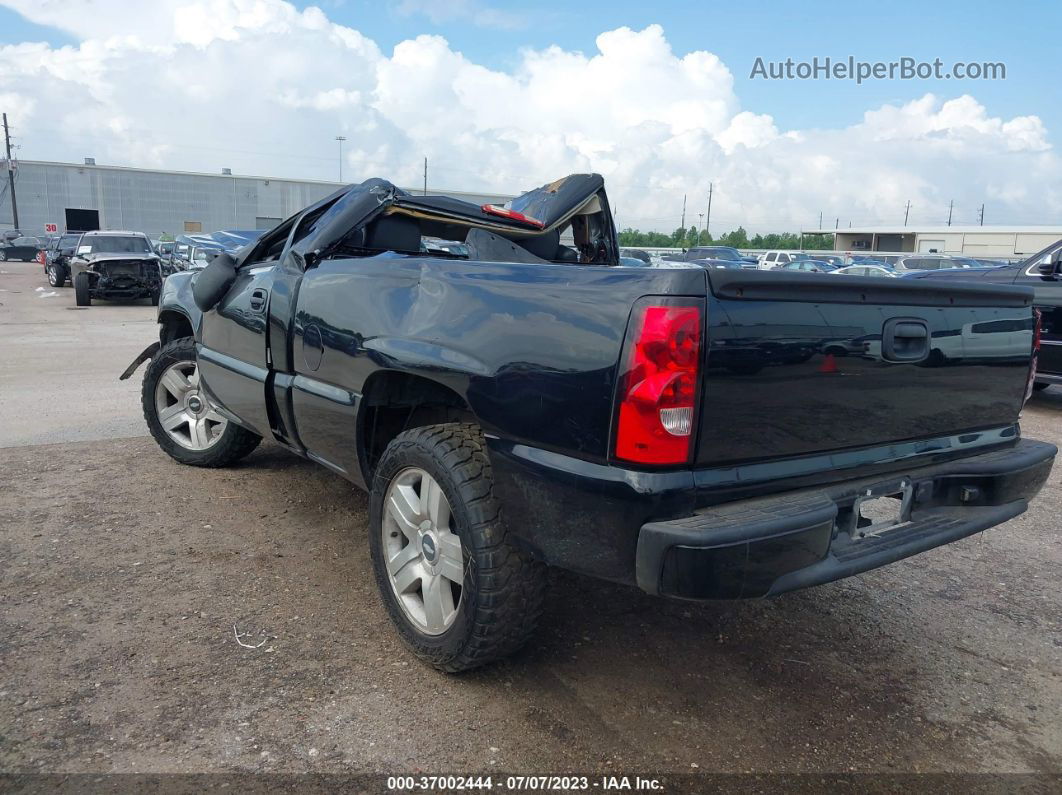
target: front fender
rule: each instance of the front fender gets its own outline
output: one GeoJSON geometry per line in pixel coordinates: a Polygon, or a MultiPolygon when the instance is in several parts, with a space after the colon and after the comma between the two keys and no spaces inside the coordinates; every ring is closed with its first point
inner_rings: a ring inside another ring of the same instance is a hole
{"type": "Polygon", "coordinates": [[[195,339],[201,342],[200,335],[203,313],[196,305],[192,293],[192,287],[197,271],[179,271],[167,277],[164,281],[159,300],[158,313],[159,322],[164,324],[167,314],[177,313],[185,318],[189,322],[195,339]]]}
{"type": "Polygon", "coordinates": [[[146,347],[118,378],[127,381],[142,363],[152,358],[168,340],[167,327],[176,320],[187,322],[192,330],[192,336],[199,339],[202,320],[202,313],[194,303],[191,292],[191,283],[195,274],[183,271],[171,275],[164,280],[159,298],[158,319],[162,327],[159,340],[146,347]]]}

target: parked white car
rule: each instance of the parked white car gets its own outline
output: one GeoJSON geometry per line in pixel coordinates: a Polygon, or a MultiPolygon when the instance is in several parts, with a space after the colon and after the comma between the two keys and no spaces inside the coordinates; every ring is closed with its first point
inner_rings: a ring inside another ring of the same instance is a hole
{"type": "Polygon", "coordinates": [[[873,265],[853,265],[831,271],[831,275],[852,276],[883,277],[889,277],[894,278],[900,275],[895,271],[884,267],[873,265]]]}
{"type": "Polygon", "coordinates": [[[971,267],[971,259],[941,255],[911,254],[912,255],[889,258],[895,261],[888,263],[899,272],[933,270],[971,267]]]}
{"type": "Polygon", "coordinates": [[[758,269],[769,270],[792,262],[812,259],[807,253],[796,251],[779,251],[768,251],[760,255],[758,261],[758,269]]]}

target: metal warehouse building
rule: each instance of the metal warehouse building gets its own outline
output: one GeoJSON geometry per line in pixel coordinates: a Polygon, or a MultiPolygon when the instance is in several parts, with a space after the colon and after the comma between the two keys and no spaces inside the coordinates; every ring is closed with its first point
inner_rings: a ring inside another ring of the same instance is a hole
{"type": "Polygon", "coordinates": [[[822,234],[830,231],[834,236],[834,249],[838,251],[875,251],[961,254],[973,257],[1011,257],[1032,255],[1062,238],[1062,226],[941,226],[937,227],[867,227],[842,230],[806,230],[803,234],[822,234]]]}
{"type": "MultiPolygon", "coordinates": [[[[209,232],[224,229],[267,229],[307,205],[335,191],[342,183],[222,174],[165,171],[96,165],[89,159],[83,164],[23,160],[18,163],[15,189],[20,229],[29,234],[43,234],[47,224],[56,224],[59,230],[124,229],[142,231],[154,237],[191,232],[209,232]]],[[[477,203],[503,203],[511,196],[437,190],[428,190],[477,203]]],[[[13,228],[11,199],[5,178],[0,206],[0,228],[13,228]]]]}

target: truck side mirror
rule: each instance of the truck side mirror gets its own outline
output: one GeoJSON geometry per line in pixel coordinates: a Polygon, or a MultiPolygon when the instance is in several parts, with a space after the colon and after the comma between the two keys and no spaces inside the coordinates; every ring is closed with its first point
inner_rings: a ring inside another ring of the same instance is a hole
{"type": "Polygon", "coordinates": [[[206,312],[215,306],[227,292],[236,279],[235,259],[227,252],[222,251],[218,253],[208,265],[197,273],[192,284],[192,293],[195,304],[201,311],[206,312]]]}
{"type": "Polygon", "coordinates": [[[1052,253],[1047,260],[1040,263],[1038,267],[1039,274],[1044,277],[1054,278],[1058,276],[1062,262],[1062,247],[1052,253]]]}

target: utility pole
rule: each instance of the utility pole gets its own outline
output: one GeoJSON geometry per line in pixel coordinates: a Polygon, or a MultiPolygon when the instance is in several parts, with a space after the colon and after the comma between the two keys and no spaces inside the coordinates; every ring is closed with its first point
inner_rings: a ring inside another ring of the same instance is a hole
{"type": "Polygon", "coordinates": [[[839,217],[838,217],[836,218],[835,219],[835,230],[839,228],[839,217]]]}
{"type": "Polygon", "coordinates": [[[423,194],[427,195],[428,158],[426,156],[424,159],[423,188],[423,194]]]}
{"type": "Polygon", "coordinates": [[[684,231],[685,229],[686,202],[687,197],[684,193],[683,202],[683,206],[681,219],[680,226],[684,231]]]}
{"type": "Polygon", "coordinates": [[[19,226],[17,204],[15,189],[15,183],[14,170],[12,162],[9,130],[6,111],[3,116],[3,118],[8,176],[11,199],[13,226],[17,230],[19,226]]]}
{"type": "Polygon", "coordinates": [[[342,157],[342,153],[343,143],[346,139],[346,136],[335,136],[335,140],[339,143],[339,182],[343,182],[342,169],[343,161],[342,157]]]}
{"type": "Polygon", "coordinates": [[[713,183],[710,182],[709,189],[708,200],[707,213],[705,225],[704,230],[707,234],[710,224],[710,217],[712,201],[713,187],[713,183]]]}
{"type": "Polygon", "coordinates": [[[984,212],[985,206],[986,205],[982,204],[980,210],[980,216],[979,225],[983,226],[984,224],[984,212]]]}
{"type": "Polygon", "coordinates": [[[823,215],[822,211],[820,209],[819,219],[819,223],[818,227],[820,231],[822,229],[822,225],[823,215]]]}
{"type": "Polygon", "coordinates": [[[953,199],[949,203],[949,212],[947,226],[952,226],[953,204],[953,199]]]}
{"type": "Polygon", "coordinates": [[[906,205],[904,226],[906,227],[908,223],[909,211],[912,203],[908,200],[906,205]]]}

